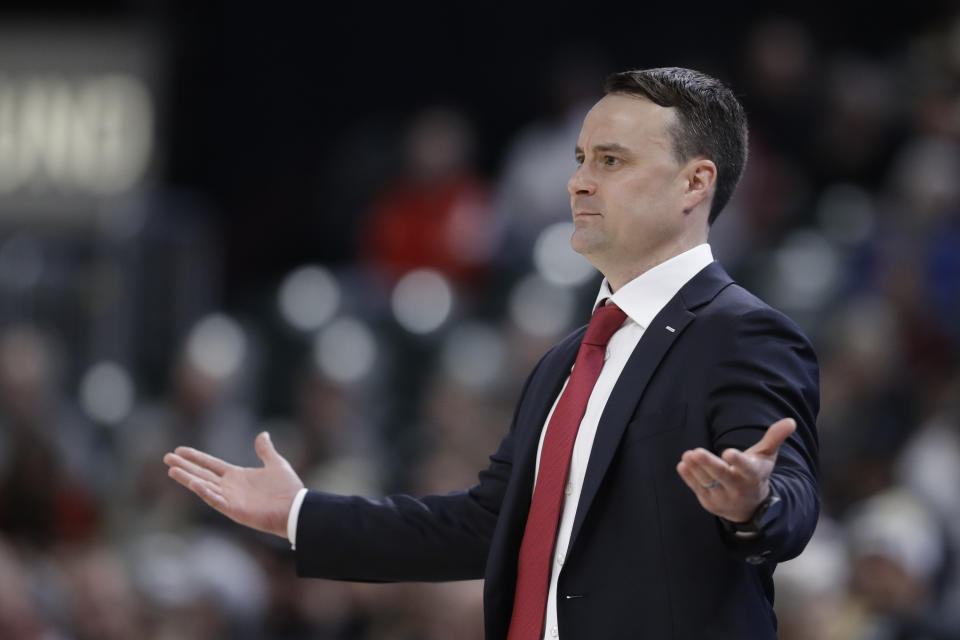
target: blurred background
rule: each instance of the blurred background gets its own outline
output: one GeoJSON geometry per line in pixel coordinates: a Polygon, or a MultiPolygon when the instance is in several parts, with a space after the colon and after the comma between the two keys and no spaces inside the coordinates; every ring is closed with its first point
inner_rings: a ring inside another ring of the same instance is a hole
{"type": "Polygon", "coordinates": [[[191,444],[241,464],[256,464],[251,439],[265,428],[311,487],[360,494],[444,492],[471,485],[505,431],[524,377],[549,346],[587,319],[600,277],[569,246],[568,180],[580,121],[612,70],[688,65],[729,81],[748,108],[752,156],[738,192],[711,232],[714,253],[738,280],[795,319],[815,342],[821,362],[822,522],[805,554],[776,571],[782,640],[942,639],[960,637],[960,6],[948,1],[802,3],[786,12],[758,2],[583,8],[325,5],[310,3],[14,0],[0,6],[0,639],[218,639],[428,640],[482,638],[481,583],[368,585],[296,579],[288,543],[229,523],[167,478],[160,456],[178,444],[191,444]]]}

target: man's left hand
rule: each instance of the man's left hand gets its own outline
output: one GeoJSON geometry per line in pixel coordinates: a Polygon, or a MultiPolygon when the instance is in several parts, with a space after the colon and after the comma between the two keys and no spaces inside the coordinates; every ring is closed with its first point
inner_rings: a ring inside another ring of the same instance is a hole
{"type": "Polygon", "coordinates": [[[742,452],[736,449],[726,449],[719,457],[703,448],[685,451],[677,467],[677,471],[687,485],[696,495],[702,507],[711,513],[733,522],[740,523],[748,521],[762,502],[770,493],[769,479],[775,464],[780,446],[796,430],[796,422],[791,418],[784,418],[771,425],[759,442],[742,452]]]}

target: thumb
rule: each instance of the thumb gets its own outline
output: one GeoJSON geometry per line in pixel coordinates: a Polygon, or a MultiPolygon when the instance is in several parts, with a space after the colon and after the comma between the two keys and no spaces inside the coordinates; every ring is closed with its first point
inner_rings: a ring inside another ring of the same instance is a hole
{"type": "Polygon", "coordinates": [[[257,455],[265,465],[276,461],[277,458],[280,458],[280,454],[276,450],[273,445],[268,432],[266,431],[259,433],[255,440],[255,450],[257,455]]]}
{"type": "Polygon", "coordinates": [[[776,455],[781,445],[796,429],[796,423],[794,419],[790,418],[784,418],[774,423],[769,427],[761,440],[747,450],[750,453],[763,456],[771,457],[776,455]]]}

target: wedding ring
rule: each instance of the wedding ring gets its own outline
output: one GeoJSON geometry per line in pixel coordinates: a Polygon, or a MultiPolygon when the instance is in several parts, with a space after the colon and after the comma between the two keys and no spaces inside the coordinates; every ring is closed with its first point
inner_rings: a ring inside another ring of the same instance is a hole
{"type": "Polygon", "coordinates": [[[711,489],[715,488],[719,484],[718,480],[714,479],[713,481],[708,484],[701,484],[701,486],[705,489],[711,489]]]}

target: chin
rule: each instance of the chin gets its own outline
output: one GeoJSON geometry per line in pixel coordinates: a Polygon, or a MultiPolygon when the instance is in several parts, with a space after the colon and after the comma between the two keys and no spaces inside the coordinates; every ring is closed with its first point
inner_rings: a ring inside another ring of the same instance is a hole
{"type": "Polygon", "coordinates": [[[589,248],[589,244],[581,241],[577,241],[576,237],[571,238],[570,246],[575,252],[584,256],[588,258],[591,252],[589,248]]]}
{"type": "Polygon", "coordinates": [[[573,250],[586,257],[593,253],[599,248],[600,242],[600,238],[595,237],[597,234],[585,229],[575,229],[570,240],[570,245],[573,250]]]}
{"type": "Polygon", "coordinates": [[[590,260],[590,256],[596,256],[603,252],[606,245],[603,238],[598,236],[598,234],[583,230],[577,229],[570,238],[570,248],[578,253],[588,260],[590,260]]]}

